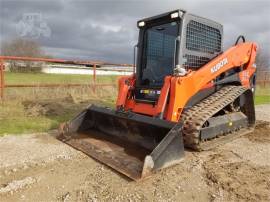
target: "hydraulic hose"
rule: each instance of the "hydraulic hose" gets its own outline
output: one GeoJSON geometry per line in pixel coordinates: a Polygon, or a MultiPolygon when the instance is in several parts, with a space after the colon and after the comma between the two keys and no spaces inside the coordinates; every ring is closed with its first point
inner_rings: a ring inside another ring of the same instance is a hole
{"type": "Polygon", "coordinates": [[[245,43],[245,41],[246,41],[244,36],[242,35],[238,36],[238,37],[235,43],[236,46],[238,44],[240,39],[242,39],[242,42],[245,43]]]}

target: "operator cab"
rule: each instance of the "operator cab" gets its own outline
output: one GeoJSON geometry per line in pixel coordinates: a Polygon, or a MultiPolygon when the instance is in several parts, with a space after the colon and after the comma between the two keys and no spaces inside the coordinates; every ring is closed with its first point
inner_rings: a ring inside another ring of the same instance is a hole
{"type": "Polygon", "coordinates": [[[223,29],[222,25],[213,21],[190,14],[182,10],[177,10],[149,18],[143,19],[137,22],[138,28],[140,29],[138,43],[136,70],[136,87],[134,92],[135,98],[138,102],[152,102],[153,104],[157,101],[166,76],[170,75],[174,75],[174,69],[177,67],[188,69],[196,70],[198,69],[222,52],[222,41],[223,29]]]}

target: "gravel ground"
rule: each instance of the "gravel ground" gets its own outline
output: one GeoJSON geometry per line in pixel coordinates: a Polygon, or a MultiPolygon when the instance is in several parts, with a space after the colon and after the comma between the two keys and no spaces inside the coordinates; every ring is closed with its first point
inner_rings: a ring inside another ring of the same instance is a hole
{"type": "MultiPolygon", "coordinates": [[[[192,152],[186,151],[186,157],[180,164],[164,170],[143,181],[134,182],[79,152],[56,140],[52,135],[44,134],[38,134],[15,136],[10,135],[0,138],[0,201],[124,201],[270,201],[270,165],[269,161],[270,151],[270,130],[269,125],[265,124],[256,128],[255,132],[207,152],[192,152]]],[[[270,121],[270,105],[256,106],[257,120],[270,121]]]]}
{"type": "Polygon", "coordinates": [[[256,106],[256,116],[257,120],[261,120],[270,121],[270,104],[263,104],[265,105],[260,105],[256,106]]]}

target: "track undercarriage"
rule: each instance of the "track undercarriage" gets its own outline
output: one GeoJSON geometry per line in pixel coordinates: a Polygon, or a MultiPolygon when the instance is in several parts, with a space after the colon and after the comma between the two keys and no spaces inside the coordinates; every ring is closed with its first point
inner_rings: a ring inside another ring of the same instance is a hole
{"type": "Polygon", "coordinates": [[[181,119],[183,123],[183,129],[182,129],[185,147],[193,149],[198,151],[203,150],[207,150],[219,145],[230,140],[253,131],[255,120],[255,114],[253,100],[253,96],[250,90],[241,86],[226,86],[194,106],[188,109],[182,114],[181,119]]]}

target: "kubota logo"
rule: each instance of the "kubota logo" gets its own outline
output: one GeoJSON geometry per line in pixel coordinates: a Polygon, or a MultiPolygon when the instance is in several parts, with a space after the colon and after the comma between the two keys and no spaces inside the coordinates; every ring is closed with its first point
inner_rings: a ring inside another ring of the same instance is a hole
{"type": "Polygon", "coordinates": [[[226,58],[222,59],[221,61],[211,68],[211,73],[215,73],[216,72],[225,65],[228,64],[228,59],[226,58]]]}

